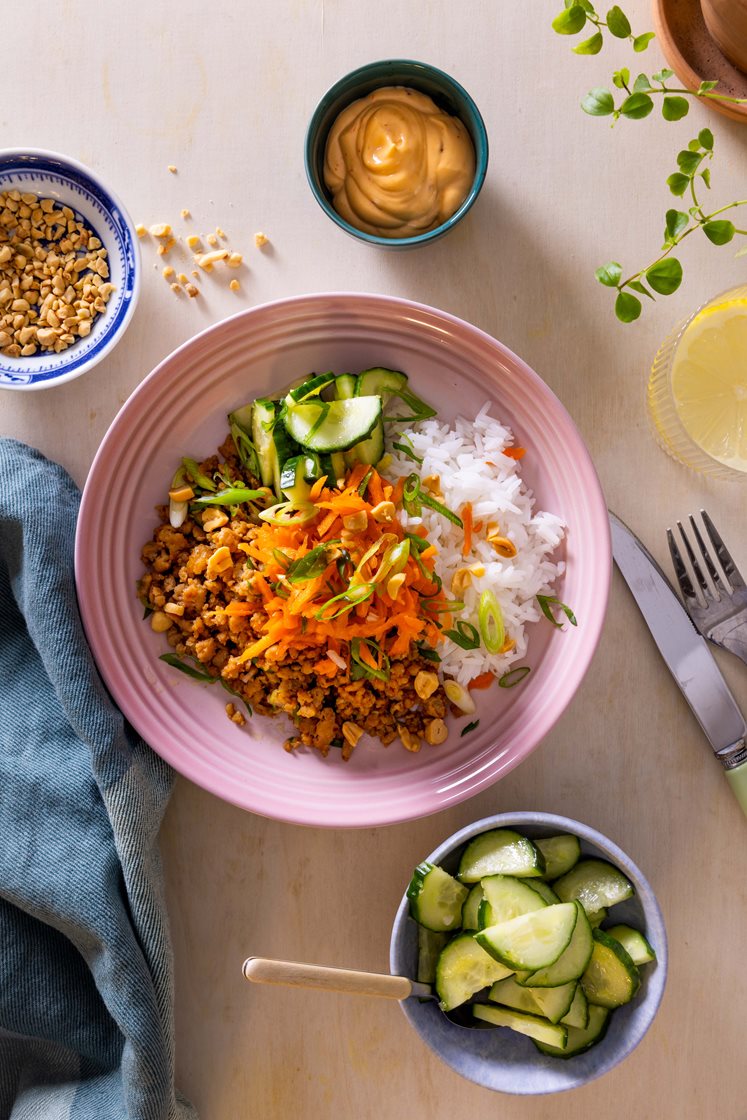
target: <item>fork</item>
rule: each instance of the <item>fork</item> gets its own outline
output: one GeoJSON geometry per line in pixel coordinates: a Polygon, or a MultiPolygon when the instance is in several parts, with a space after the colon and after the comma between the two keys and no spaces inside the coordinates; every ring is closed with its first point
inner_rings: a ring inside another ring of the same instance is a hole
{"type": "Polygon", "coordinates": [[[710,547],[705,542],[693,515],[688,516],[695,543],[694,548],[681,522],[677,524],[697,587],[693,585],[681,552],[672,530],[667,528],[667,538],[676,576],[687,612],[699,632],[711,642],[728,650],[747,663],[747,586],[715,526],[705,510],[700,510],[701,516],[710,547]],[[721,572],[713,559],[713,552],[720,565],[721,572]]]}

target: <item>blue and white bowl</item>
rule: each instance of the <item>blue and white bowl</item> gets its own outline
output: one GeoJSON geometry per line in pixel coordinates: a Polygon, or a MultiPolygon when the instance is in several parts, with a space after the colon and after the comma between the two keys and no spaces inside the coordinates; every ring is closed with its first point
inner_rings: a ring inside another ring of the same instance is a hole
{"type": "MultiPolygon", "coordinates": [[[[602,858],[617,866],[634,886],[635,894],[610,910],[610,923],[626,923],[642,931],[656,952],[657,962],[641,966],[641,987],[632,1002],[613,1011],[605,1037],[591,1049],[566,1060],[540,1054],[529,1038],[501,1027],[493,1030],[466,1029],[451,1022],[439,1009],[435,1001],[402,1000],[401,1006],[408,1020],[429,1048],[458,1074],[486,1088],[505,1093],[520,1095],[542,1095],[578,1088],[610,1071],[626,1058],[641,1041],[654,1020],[663,995],[667,973],[667,941],[663,918],[652,887],[630,857],[603,834],[580,822],[554,814],[535,812],[512,812],[489,817],[468,826],[449,837],[425,859],[455,875],[463,848],[474,836],[494,828],[510,828],[533,839],[569,832],[579,837],[582,857],[602,858]]],[[[390,967],[392,974],[415,978],[417,965],[417,925],[409,915],[409,903],[405,894],[395,917],[390,946],[390,967]]],[[[418,852],[412,866],[421,861],[418,852]]]]}
{"type": "Polygon", "coordinates": [[[71,208],[99,239],[107,251],[111,283],[115,286],[104,313],[96,317],[89,336],[78,340],[60,353],[42,351],[32,356],[11,358],[0,353],[0,388],[34,390],[52,387],[81,376],[104,358],[122,336],[134,312],[140,289],[141,270],[138,240],[132,221],[118,197],[90,170],[73,159],[53,152],[35,149],[0,149],[0,192],[16,189],[52,199],[71,208]]]}

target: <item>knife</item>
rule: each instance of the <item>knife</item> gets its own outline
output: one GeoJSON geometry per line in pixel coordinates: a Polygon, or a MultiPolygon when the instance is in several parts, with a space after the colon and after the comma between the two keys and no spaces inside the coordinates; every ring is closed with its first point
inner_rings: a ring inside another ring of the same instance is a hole
{"type": "Polygon", "coordinates": [[[705,640],[698,632],[664,573],[645,547],[625,524],[610,511],[613,557],[631,592],[668,667],[723,767],[728,781],[743,811],[747,816],[747,724],[705,640]]]}

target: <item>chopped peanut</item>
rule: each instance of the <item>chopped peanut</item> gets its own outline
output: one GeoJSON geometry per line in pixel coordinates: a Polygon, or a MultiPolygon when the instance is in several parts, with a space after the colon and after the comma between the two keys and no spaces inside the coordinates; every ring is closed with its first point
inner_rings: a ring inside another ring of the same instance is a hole
{"type": "Polygon", "coordinates": [[[150,226],[149,231],[151,235],[157,238],[166,238],[170,237],[172,230],[171,226],[167,223],[158,223],[150,226]]]}
{"type": "Polygon", "coordinates": [[[438,688],[439,684],[438,675],[432,672],[420,670],[415,678],[414,685],[415,691],[419,698],[424,700],[429,698],[438,688]]]}
{"type": "Polygon", "coordinates": [[[157,633],[163,633],[172,627],[172,621],[166,613],[162,611],[155,611],[150,617],[150,622],[152,630],[157,633]]]}
{"type": "Polygon", "coordinates": [[[269,238],[265,234],[261,232],[256,232],[254,238],[256,247],[261,248],[269,243],[269,238]]]}
{"type": "Polygon", "coordinates": [[[371,515],[374,520],[378,522],[389,522],[394,520],[396,512],[394,504],[390,501],[384,500],[373,507],[371,511],[371,515]]]}
{"type": "Polygon", "coordinates": [[[400,739],[407,750],[413,753],[417,753],[421,748],[420,738],[412,733],[403,725],[397,724],[400,739]]]}
{"type": "Polygon", "coordinates": [[[227,571],[233,566],[233,562],[230,551],[226,546],[221,546],[212,554],[208,562],[206,570],[206,575],[208,579],[214,579],[223,572],[227,571]]]}
{"type": "Polygon", "coordinates": [[[232,279],[229,284],[229,289],[234,292],[240,291],[240,284],[238,280],[232,279]]]}
{"type": "Polygon", "coordinates": [[[425,730],[425,738],[427,743],[431,745],[437,745],[445,741],[448,735],[448,729],[445,723],[442,719],[434,719],[428,725],[425,730]]]}
{"type": "Polygon", "coordinates": [[[355,513],[350,514],[342,518],[342,522],[345,529],[351,533],[359,532],[365,529],[368,523],[366,510],[360,510],[355,513]]]}
{"type": "Polygon", "coordinates": [[[146,235],[147,231],[146,227],[142,224],[138,224],[135,228],[136,235],[140,238],[144,237],[146,235]]]}

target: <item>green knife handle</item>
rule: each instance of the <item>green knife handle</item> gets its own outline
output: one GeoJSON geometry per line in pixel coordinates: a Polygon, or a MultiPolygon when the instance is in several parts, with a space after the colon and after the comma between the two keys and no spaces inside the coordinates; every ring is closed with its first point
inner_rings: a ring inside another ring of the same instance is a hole
{"type": "Polygon", "coordinates": [[[725,771],[726,777],[736,797],[743,812],[747,815],[747,760],[739,765],[725,771]]]}

